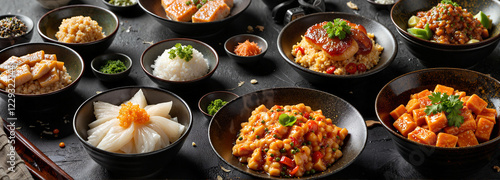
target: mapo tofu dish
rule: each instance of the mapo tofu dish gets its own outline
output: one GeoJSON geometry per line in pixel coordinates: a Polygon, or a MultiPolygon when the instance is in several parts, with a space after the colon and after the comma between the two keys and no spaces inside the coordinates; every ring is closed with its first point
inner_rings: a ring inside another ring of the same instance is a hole
{"type": "Polygon", "coordinates": [[[331,119],[324,116],[321,110],[313,111],[310,107],[301,103],[296,105],[286,105],[284,106],[276,105],[269,109],[262,105],[256,108],[247,122],[241,124],[242,128],[232,149],[233,155],[239,157],[239,161],[247,164],[250,169],[258,171],[262,171],[272,176],[289,177],[299,177],[324,171],[342,156],[341,148],[348,133],[347,129],[338,127],[332,123],[331,119]]]}
{"type": "Polygon", "coordinates": [[[404,136],[413,141],[429,145],[441,147],[464,147],[477,145],[480,143],[490,140],[496,120],[497,113],[496,109],[487,107],[488,103],[476,94],[468,95],[463,91],[453,89],[455,88],[437,84],[433,91],[425,90],[412,95],[406,106],[402,104],[389,114],[395,119],[393,126],[404,136]]]}

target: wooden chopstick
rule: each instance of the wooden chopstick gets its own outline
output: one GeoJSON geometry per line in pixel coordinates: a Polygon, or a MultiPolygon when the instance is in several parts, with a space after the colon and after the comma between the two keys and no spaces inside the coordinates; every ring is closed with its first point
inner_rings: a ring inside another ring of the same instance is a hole
{"type": "MultiPolygon", "coordinates": [[[[12,145],[15,147],[16,151],[20,157],[24,160],[27,168],[35,179],[49,180],[53,179],[66,180],[72,180],[74,179],[58,166],[49,158],[20,133],[19,131],[15,130],[15,142],[17,142],[12,145]]],[[[8,122],[4,119],[0,117],[3,121],[5,133],[9,132],[7,126],[8,122]]]]}

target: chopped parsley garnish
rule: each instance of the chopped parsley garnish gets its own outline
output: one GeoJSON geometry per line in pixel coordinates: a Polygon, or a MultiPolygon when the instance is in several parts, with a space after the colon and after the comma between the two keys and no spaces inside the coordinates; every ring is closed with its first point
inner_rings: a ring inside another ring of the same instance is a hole
{"type": "Polygon", "coordinates": [[[221,108],[226,104],[227,104],[227,102],[220,99],[216,99],[216,100],[211,101],[207,108],[208,113],[209,115],[213,115],[221,108]]]}
{"type": "Polygon", "coordinates": [[[169,58],[172,59],[176,57],[177,56],[179,56],[179,58],[183,59],[187,62],[189,62],[193,57],[193,50],[192,52],[193,47],[191,45],[183,46],[179,43],[178,42],[175,46],[175,48],[170,50],[168,53],[169,53],[169,58]]]}
{"type": "Polygon", "coordinates": [[[296,121],[297,120],[295,116],[290,116],[284,113],[279,116],[279,123],[284,126],[293,126],[296,121]]]}
{"type": "Polygon", "coordinates": [[[451,0],[442,0],[441,3],[444,4],[449,4],[454,6],[457,7],[459,6],[458,3],[454,2],[451,0]]]}
{"type": "Polygon", "coordinates": [[[101,66],[99,70],[100,71],[103,73],[108,74],[114,74],[119,73],[126,70],[127,68],[125,64],[122,61],[118,60],[108,60],[105,65],[101,66]]]}
{"type": "Polygon", "coordinates": [[[427,108],[423,111],[428,115],[435,114],[445,111],[447,115],[448,123],[449,126],[453,126],[460,127],[461,125],[464,121],[464,117],[460,115],[461,111],[460,110],[463,106],[463,102],[460,100],[458,95],[452,95],[450,96],[445,93],[435,92],[431,94],[433,95],[428,96],[431,101],[432,101],[432,105],[425,107],[427,108]]]}
{"type": "Polygon", "coordinates": [[[323,27],[327,32],[328,33],[328,37],[333,39],[333,38],[337,37],[341,40],[345,38],[349,34],[351,34],[351,28],[347,23],[347,22],[341,19],[338,18],[334,20],[333,23],[331,21],[329,22],[325,25],[323,27]]]}

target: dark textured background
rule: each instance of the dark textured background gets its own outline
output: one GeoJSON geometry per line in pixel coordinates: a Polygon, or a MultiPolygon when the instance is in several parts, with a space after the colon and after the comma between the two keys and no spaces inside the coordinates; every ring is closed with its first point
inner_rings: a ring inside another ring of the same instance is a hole
{"type": "MultiPolygon", "coordinates": [[[[249,8],[228,27],[222,27],[226,31],[210,37],[194,38],[210,44],[220,55],[220,65],[211,79],[208,86],[182,92],[175,92],[187,101],[194,115],[194,126],[184,145],[176,158],[161,174],[159,178],[192,178],[215,179],[219,177],[234,179],[247,179],[251,177],[231,168],[219,159],[211,148],[207,136],[209,120],[196,108],[199,98],[206,93],[217,90],[228,90],[240,95],[262,89],[277,87],[304,87],[317,89],[331,93],[346,100],[358,109],[366,120],[376,119],[374,108],[375,98],[380,89],[390,80],[402,74],[416,70],[425,68],[418,60],[409,53],[391,22],[389,10],[378,10],[364,0],[351,0],[361,8],[356,11],[348,8],[345,0],[326,0],[326,11],[343,12],[357,14],[377,21],[389,28],[397,39],[399,49],[397,57],[388,68],[375,75],[369,81],[343,86],[332,84],[312,85],[300,76],[282,59],[277,50],[276,41],[278,34],[283,26],[275,24],[271,17],[271,13],[260,0],[253,0],[249,8]],[[254,26],[261,25],[265,27],[264,32],[256,31],[252,33],[264,37],[268,42],[270,48],[262,61],[254,67],[242,66],[232,61],[224,52],[223,45],[226,39],[237,34],[246,33],[248,25],[254,26]],[[250,79],[257,79],[259,84],[251,84],[250,79]],[[221,166],[232,171],[223,172],[221,166]],[[238,88],[240,80],[246,82],[238,88]],[[190,142],[194,142],[198,145],[194,148],[190,142]]],[[[142,53],[150,44],[145,42],[156,42],[166,39],[186,36],[177,35],[161,25],[148,15],[138,8],[135,12],[119,14],[120,26],[118,33],[112,45],[106,52],[120,52],[129,55],[135,63],[128,79],[117,83],[104,83],[95,78],[88,65],[82,79],[72,97],[64,100],[55,100],[59,104],[49,111],[41,112],[25,109],[16,109],[16,125],[25,136],[65,171],[76,179],[99,179],[120,178],[109,173],[89,157],[73,132],[72,119],[75,111],[83,101],[101,91],[117,87],[130,85],[157,86],[143,73],[139,61],[142,53]],[[50,131],[56,128],[61,131],[58,137],[41,133],[45,130],[50,131]],[[59,142],[66,142],[66,148],[58,148],[59,142]]],[[[355,162],[330,178],[380,178],[389,179],[432,178],[436,176],[421,174],[401,157],[396,151],[392,141],[382,126],[376,126],[368,129],[368,139],[365,149],[355,162]]],[[[48,11],[40,6],[35,0],[0,0],[0,14],[22,14],[31,18],[37,23],[39,18],[48,11]]],[[[470,69],[491,75],[500,80],[500,51],[497,47],[492,54],[470,69]]],[[[490,163],[478,172],[462,178],[499,179],[500,174],[493,170],[493,166],[500,165],[498,154],[490,163]]],[[[69,4],[90,4],[105,7],[101,0],[73,0],[69,4]]],[[[5,101],[0,99],[1,117],[7,118],[5,101]]],[[[35,31],[31,42],[42,42],[41,37],[35,31]]],[[[92,59],[84,59],[88,62],[92,59]]]]}

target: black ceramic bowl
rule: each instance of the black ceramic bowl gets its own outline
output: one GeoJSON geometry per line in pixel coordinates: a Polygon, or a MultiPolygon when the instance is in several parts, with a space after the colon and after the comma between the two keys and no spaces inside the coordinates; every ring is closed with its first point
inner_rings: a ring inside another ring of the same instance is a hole
{"type": "MultiPolygon", "coordinates": [[[[498,122],[495,126],[490,140],[475,146],[467,147],[446,148],[427,145],[415,142],[408,139],[403,136],[394,128],[393,124],[394,120],[389,113],[401,104],[406,104],[409,100],[411,94],[419,92],[426,89],[433,90],[436,85],[439,84],[452,87],[458,90],[464,91],[469,95],[476,94],[482,98],[489,102],[488,107],[496,109],[500,109],[500,82],[490,76],[470,70],[450,68],[432,68],[412,72],[399,76],[385,85],[378,94],[375,104],[375,110],[378,118],[392,138],[397,150],[403,158],[423,173],[427,173],[436,176],[450,177],[457,176],[462,177],[474,172],[488,164],[498,150],[498,145],[500,141],[498,122]]],[[[496,119],[500,119],[498,113],[496,119]]]]}
{"type": "Polygon", "coordinates": [[[349,83],[357,80],[361,80],[382,70],[389,66],[396,56],[398,50],[398,46],[394,36],[386,27],[376,21],[352,14],[329,12],[317,13],[305,16],[295,20],[285,26],[278,35],[277,44],[279,52],[285,61],[292,66],[295,71],[296,71],[307,80],[313,83],[329,83],[333,82],[344,83],[349,83]],[[310,26],[325,21],[332,21],[336,18],[340,18],[345,19],[357,24],[363,25],[366,29],[368,33],[374,33],[376,43],[380,44],[384,49],[381,55],[379,63],[371,69],[362,74],[346,75],[336,75],[317,72],[303,67],[295,62],[295,58],[292,54],[292,46],[300,42],[302,37],[310,26]]]}
{"type": "Polygon", "coordinates": [[[406,45],[408,49],[413,55],[419,59],[422,64],[428,67],[454,67],[465,68],[470,67],[476,64],[481,60],[487,57],[497,46],[500,39],[500,2],[492,0],[455,0],[462,8],[473,14],[477,14],[481,10],[493,20],[493,27],[489,30],[490,37],[480,42],[476,43],[460,45],[450,45],[437,43],[415,37],[411,35],[406,31],[408,28],[407,22],[412,15],[416,15],[420,11],[427,11],[438,4],[442,0],[399,0],[393,7],[391,11],[391,18],[399,34],[403,37],[403,41],[406,45]]]}
{"type": "Polygon", "coordinates": [[[239,162],[238,158],[232,155],[232,149],[233,145],[236,141],[238,132],[240,131],[242,122],[247,122],[253,110],[262,104],[269,108],[275,105],[294,105],[303,103],[315,110],[321,109],[325,116],[331,118],[333,123],[340,127],[345,128],[350,132],[344,141],[344,144],[342,148],[343,156],[334,163],[323,172],[307,176],[301,177],[301,179],[313,179],[324,178],[342,170],[353,162],[363,150],[365,146],[367,138],[367,128],[362,116],[354,107],[344,100],[334,95],[324,92],[316,90],[303,88],[276,88],[257,91],[239,97],[227,104],[214,115],[209,126],[208,134],[211,145],[215,153],[225,162],[234,168],[244,173],[260,178],[272,179],[280,177],[273,177],[261,172],[254,171],[239,162]]]}
{"type": "Polygon", "coordinates": [[[211,35],[226,29],[222,27],[229,26],[243,11],[247,9],[251,2],[251,0],[234,0],[234,5],[228,17],[218,21],[203,23],[181,22],[171,20],[167,17],[164,9],[161,4],[161,0],[138,0],[141,8],[150,15],[161,24],[167,27],[174,32],[178,34],[186,35],[191,36],[200,36],[211,35]]]}
{"type": "Polygon", "coordinates": [[[143,70],[149,78],[159,86],[171,90],[185,90],[201,84],[207,81],[213,74],[217,68],[219,63],[219,58],[217,53],[212,47],[205,43],[197,40],[192,39],[180,38],[176,38],[172,39],[169,39],[158,42],[152,45],[145,50],[141,56],[141,66],[143,70]],[[195,49],[196,49],[203,54],[204,58],[208,60],[209,69],[207,74],[199,78],[191,80],[185,81],[172,81],[159,78],[153,75],[153,69],[150,65],[154,64],[156,59],[163,54],[165,50],[169,49],[175,46],[176,43],[181,43],[183,45],[191,45],[195,49]]]}
{"type": "Polygon", "coordinates": [[[71,0],[37,0],[38,3],[44,8],[48,9],[52,9],[67,5],[71,0]]]}
{"type": "Polygon", "coordinates": [[[180,150],[190,131],[193,123],[192,114],[188,104],[180,97],[168,91],[160,89],[148,87],[121,87],[106,91],[89,98],[79,107],[74,116],[73,123],[73,128],[75,133],[92,159],[112,173],[119,177],[126,178],[149,178],[153,177],[165,167],[167,167],[169,162],[174,159],[178,151],[180,150]],[[87,132],[89,129],[89,124],[95,120],[93,103],[97,101],[107,102],[113,104],[118,105],[130,99],[141,88],[147,100],[148,104],[155,104],[163,102],[172,101],[173,103],[170,113],[171,117],[177,117],[179,123],[185,126],[185,130],[178,140],[166,147],[149,153],[127,154],[123,154],[110,152],[99,149],[87,142],[87,132]]]}
{"type": "Polygon", "coordinates": [[[255,35],[249,34],[239,34],[241,35],[236,35],[232,37],[225,41],[224,48],[228,56],[234,60],[238,63],[243,64],[251,64],[257,62],[264,57],[265,53],[266,53],[268,48],[268,44],[266,40],[263,38],[255,35]],[[251,42],[255,42],[261,49],[261,53],[257,55],[251,56],[240,56],[235,54],[234,51],[239,43],[242,43],[246,41],[247,39],[251,42]]]}
{"type": "Polygon", "coordinates": [[[92,60],[91,65],[91,67],[92,71],[97,78],[103,81],[116,81],[124,78],[128,76],[132,68],[132,62],[133,62],[130,57],[124,54],[120,53],[108,53],[110,54],[105,54],[98,56],[92,60]],[[110,74],[104,73],[100,71],[100,68],[106,64],[108,60],[119,60],[125,64],[126,68],[124,71],[114,74],[110,74]]]}
{"type": "Polygon", "coordinates": [[[208,117],[212,117],[212,115],[208,114],[208,112],[207,108],[213,100],[220,99],[224,101],[229,102],[233,100],[238,97],[240,97],[236,94],[228,91],[215,91],[206,94],[201,97],[198,103],[198,107],[201,112],[206,116],[208,117]]]}
{"type": "Polygon", "coordinates": [[[34,24],[32,20],[28,17],[23,15],[14,15],[8,14],[10,15],[0,15],[0,20],[1,20],[8,17],[15,17],[21,21],[26,25],[27,29],[26,33],[23,35],[14,37],[4,38],[0,38],[0,50],[15,44],[30,42],[33,34],[33,30],[34,24]]]}
{"type": "Polygon", "coordinates": [[[89,5],[69,5],[71,6],[66,6],[52,10],[43,15],[38,22],[38,31],[44,42],[51,42],[61,44],[70,47],[85,57],[91,57],[105,51],[110,46],[114,39],[119,27],[119,21],[117,16],[110,11],[101,7],[89,5]],[[55,36],[55,34],[59,31],[59,27],[63,19],[65,19],[80,15],[85,16],[89,16],[98,23],[106,37],[102,39],[95,41],[84,43],[69,43],[59,42],[55,36]]]}
{"type": "Polygon", "coordinates": [[[130,1],[135,2],[131,5],[126,6],[122,6],[111,4],[108,2],[111,0],[102,0],[103,4],[105,4],[111,11],[123,13],[125,12],[129,12],[135,10],[137,8],[138,4],[137,0],[132,0],[130,1]]]}
{"type": "MultiPolygon", "coordinates": [[[[72,83],[65,87],[56,91],[37,95],[21,94],[15,93],[16,108],[23,107],[34,109],[38,108],[43,109],[47,108],[56,104],[60,104],[64,103],[65,97],[69,96],[77,86],[84,71],[84,62],[80,55],[75,51],[65,46],[51,43],[24,43],[9,47],[0,51],[0,64],[12,56],[18,56],[18,57],[38,51],[43,49],[46,54],[56,54],[58,61],[62,61],[67,69],[67,71],[72,78],[72,83]]],[[[3,89],[0,89],[0,93],[3,99],[8,99],[9,93],[3,89]]]]}

